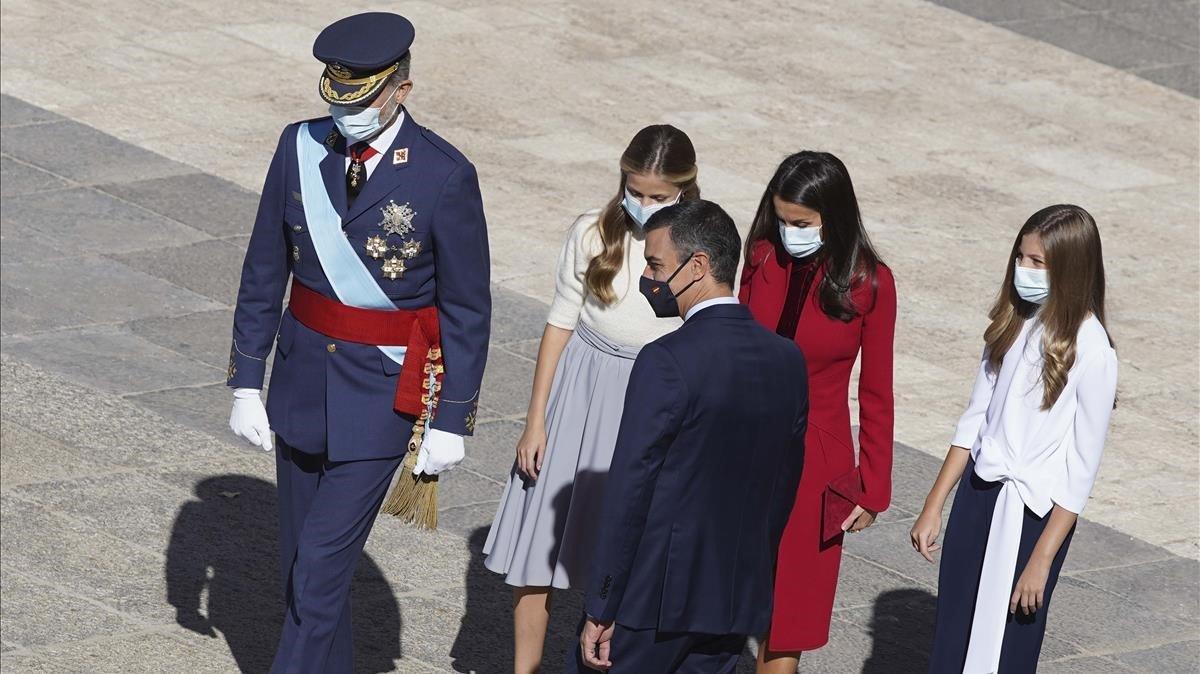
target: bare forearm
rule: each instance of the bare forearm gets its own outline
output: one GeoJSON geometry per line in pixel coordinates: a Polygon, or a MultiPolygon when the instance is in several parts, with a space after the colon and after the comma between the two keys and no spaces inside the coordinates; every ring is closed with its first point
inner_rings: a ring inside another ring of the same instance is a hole
{"type": "Polygon", "coordinates": [[[550,391],[559,360],[573,332],[547,323],[540,343],[526,423],[544,420],[550,391]]]}
{"type": "Polygon", "coordinates": [[[969,450],[953,445],[949,448],[944,462],[925,502],[925,508],[933,510],[940,513],[949,494],[955,485],[961,478],[966,467],[970,456],[969,450]]]}
{"type": "Polygon", "coordinates": [[[1077,520],[1078,515],[1055,504],[1051,511],[1047,525],[1040,536],[1032,554],[1032,559],[1049,565],[1058,552],[1077,520]]]}

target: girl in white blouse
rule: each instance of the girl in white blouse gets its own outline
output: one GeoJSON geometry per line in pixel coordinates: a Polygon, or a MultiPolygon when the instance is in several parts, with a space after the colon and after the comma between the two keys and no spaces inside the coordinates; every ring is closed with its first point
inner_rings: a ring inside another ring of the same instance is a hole
{"type": "Polygon", "coordinates": [[[539,349],[525,429],[516,449],[516,460],[484,547],[485,567],[503,575],[514,592],[515,672],[536,672],[540,667],[551,602],[551,588],[584,587],[599,504],[615,446],[630,371],[640,347],[679,327],[681,319],[659,319],[638,289],[638,280],[645,268],[643,226],[652,213],[676,203],[700,198],[695,151],[688,136],[671,125],[655,125],[639,130],[621,157],[619,188],[603,209],[582,214],[571,227],[558,262],[556,292],[539,349]]]}
{"type": "Polygon", "coordinates": [[[983,357],[970,401],[958,424],[953,443],[911,534],[912,547],[933,563],[945,500],[956,482],[958,486],[943,544],[931,672],[1036,672],[1050,599],[1078,517],[1093,486],[1116,397],[1117,357],[1105,326],[1105,282],[1100,238],[1093,217],[1077,206],[1055,205],[1035,213],[1024,225],[1014,243],[1001,292],[990,312],[983,357]]]}

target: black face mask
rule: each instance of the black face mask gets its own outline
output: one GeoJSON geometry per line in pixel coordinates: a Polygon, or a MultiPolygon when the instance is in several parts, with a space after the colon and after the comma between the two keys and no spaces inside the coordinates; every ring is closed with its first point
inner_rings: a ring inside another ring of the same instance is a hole
{"type": "MultiPolygon", "coordinates": [[[[687,264],[693,257],[694,253],[684,261],[666,281],[658,281],[642,275],[639,282],[641,293],[645,296],[654,311],[656,316],[660,318],[679,317],[680,313],[675,293],[672,292],[669,284],[687,264]]],[[[683,293],[698,281],[698,278],[683,288],[678,294],[683,293]]]]}

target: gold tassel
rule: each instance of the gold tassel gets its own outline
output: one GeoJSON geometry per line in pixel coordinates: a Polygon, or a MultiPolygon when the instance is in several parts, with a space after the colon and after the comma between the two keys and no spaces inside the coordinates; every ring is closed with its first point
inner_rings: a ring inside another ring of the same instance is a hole
{"type": "Polygon", "coordinates": [[[405,523],[431,530],[437,529],[438,512],[437,505],[437,490],[438,478],[427,474],[413,475],[413,469],[416,464],[418,451],[408,451],[401,467],[397,478],[391,492],[381,508],[382,513],[395,516],[405,523]]]}
{"type": "Polygon", "coordinates": [[[435,414],[438,403],[438,396],[441,386],[436,377],[444,372],[444,367],[438,362],[442,356],[439,348],[430,348],[424,368],[426,378],[421,384],[425,392],[422,396],[423,411],[414,424],[413,432],[408,444],[408,450],[392,489],[381,508],[382,513],[395,516],[403,522],[431,530],[436,530],[438,520],[437,497],[438,476],[424,474],[414,475],[413,470],[416,465],[426,427],[435,414]]]}

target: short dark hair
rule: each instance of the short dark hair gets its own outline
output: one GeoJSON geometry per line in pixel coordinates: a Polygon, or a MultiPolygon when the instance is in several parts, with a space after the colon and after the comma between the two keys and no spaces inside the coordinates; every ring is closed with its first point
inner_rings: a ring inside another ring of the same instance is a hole
{"type": "Polygon", "coordinates": [[[659,211],[650,217],[645,226],[646,232],[666,228],[680,260],[701,251],[708,255],[713,276],[718,282],[733,287],[740,258],[741,238],[731,217],[718,204],[704,200],[694,200],[680,203],[659,211]]]}

